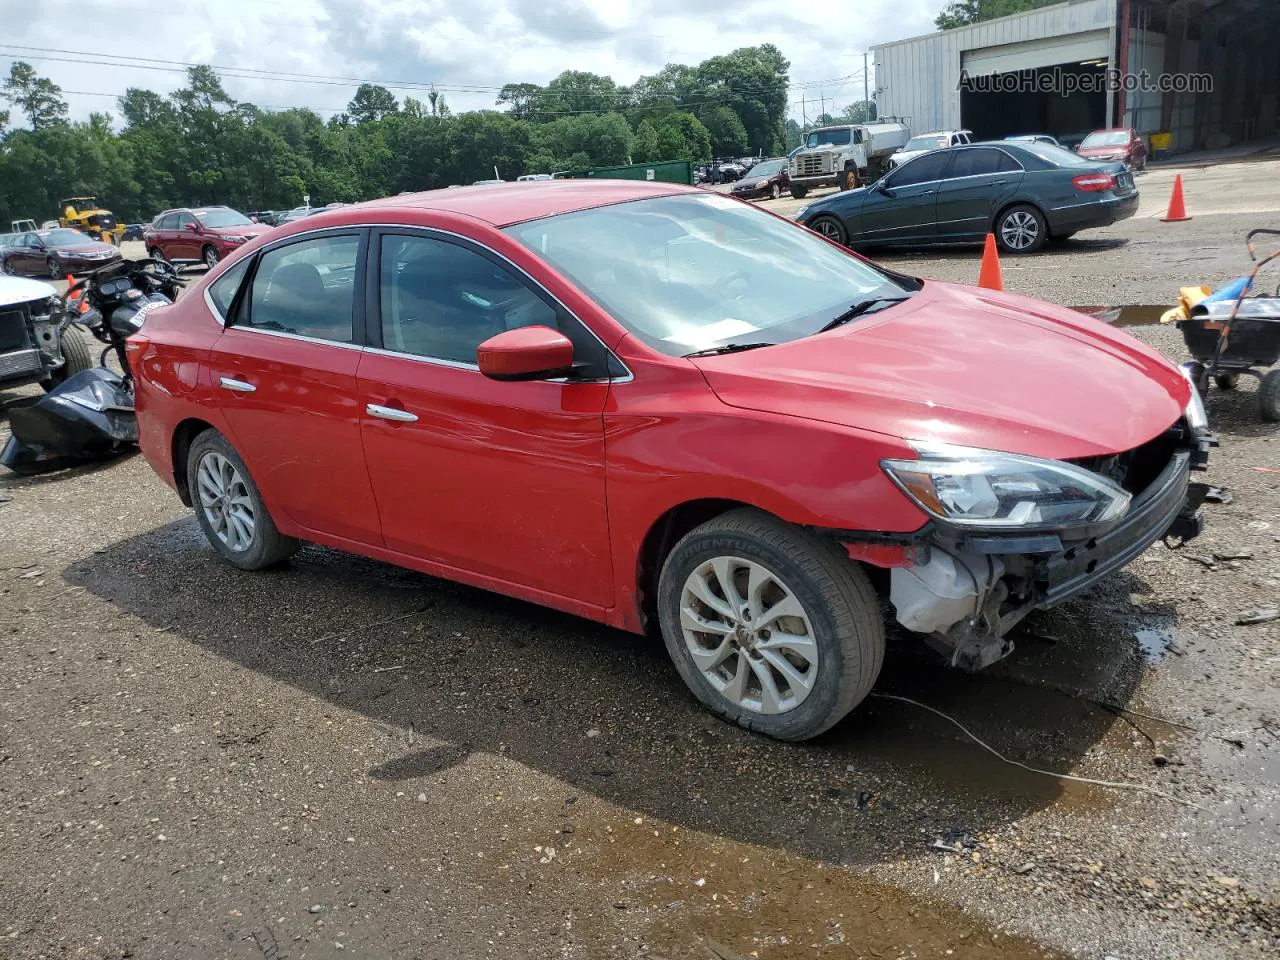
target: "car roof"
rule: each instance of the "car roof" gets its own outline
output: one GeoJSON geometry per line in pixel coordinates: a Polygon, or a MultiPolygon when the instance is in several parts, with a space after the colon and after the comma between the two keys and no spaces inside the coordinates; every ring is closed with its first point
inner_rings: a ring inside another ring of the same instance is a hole
{"type": "Polygon", "coordinates": [[[346,207],[332,213],[348,218],[358,211],[404,208],[452,213],[487,222],[498,228],[550,216],[635,200],[684,193],[706,193],[691,186],[654,181],[591,179],[561,179],[548,181],[514,182],[476,187],[458,187],[390,197],[346,207]]]}

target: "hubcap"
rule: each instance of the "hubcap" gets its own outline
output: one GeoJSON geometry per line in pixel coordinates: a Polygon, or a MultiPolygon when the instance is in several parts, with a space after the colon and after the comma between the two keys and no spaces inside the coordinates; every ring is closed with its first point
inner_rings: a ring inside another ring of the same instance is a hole
{"type": "Polygon", "coordinates": [[[816,225],[816,230],[822,235],[831,239],[839,240],[839,228],[834,222],[828,219],[822,219],[816,225]]]}
{"type": "Polygon", "coordinates": [[[205,256],[204,258],[206,266],[210,269],[216,265],[218,261],[218,257],[215,251],[210,249],[205,252],[205,256]]]}
{"type": "Polygon", "coordinates": [[[1039,227],[1035,217],[1030,212],[1023,210],[1017,210],[1006,216],[1001,226],[1001,235],[1008,247],[1017,250],[1025,249],[1033,244],[1038,237],[1039,227]]]}
{"type": "Polygon", "coordinates": [[[683,588],[680,605],[681,628],[686,647],[705,679],[732,704],[760,714],[780,714],[795,709],[808,697],[818,678],[818,649],[811,622],[798,598],[777,576],[759,563],[736,557],[718,557],[703,563],[689,575],[683,588]]]}
{"type": "Polygon", "coordinates": [[[198,495],[206,518],[218,539],[234,552],[243,552],[253,545],[256,528],[254,506],[245,481],[231,461],[217,452],[209,452],[201,459],[197,469],[198,495]]]}

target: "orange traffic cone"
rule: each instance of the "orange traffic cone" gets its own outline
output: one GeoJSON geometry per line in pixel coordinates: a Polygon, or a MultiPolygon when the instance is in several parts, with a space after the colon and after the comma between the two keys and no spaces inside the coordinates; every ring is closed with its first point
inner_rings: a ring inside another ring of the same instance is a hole
{"type": "Polygon", "coordinates": [[[1184,201],[1182,183],[1180,174],[1175,176],[1170,203],[1166,215],[1160,218],[1162,222],[1178,222],[1192,219],[1186,212],[1184,201]]]}
{"type": "Polygon", "coordinates": [[[1003,290],[1002,272],[994,234],[988,233],[985,240],[984,248],[978,280],[978,287],[999,291],[1003,290]]]}

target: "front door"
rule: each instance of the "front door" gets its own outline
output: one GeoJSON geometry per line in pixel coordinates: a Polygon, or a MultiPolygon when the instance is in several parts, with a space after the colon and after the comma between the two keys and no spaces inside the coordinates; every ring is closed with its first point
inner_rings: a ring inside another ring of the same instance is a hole
{"type": "Polygon", "coordinates": [[[188,260],[199,259],[199,237],[194,231],[196,224],[194,216],[189,213],[182,213],[177,216],[176,223],[169,235],[168,245],[172,251],[169,259],[188,260]]]}
{"type": "Polygon", "coordinates": [[[864,243],[913,241],[926,242],[936,239],[935,213],[938,183],[951,161],[951,152],[934,152],[917,157],[889,174],[868,190],[863,206],[861,239],[864,243]]]}
{"type": "Polygon", "coordinates": [[[376,246],[379,281],[369,300],[371,341],[381,340],[381,349],[366,350],[359,367],[363,442],[387,548],[479,575],[500,588],[504,583],[600,608],[613,604],[613,578],[605,498],[603,411],[609,390],[605,349],[572,317],[495,254],[456,237],[428,232],[386,231],[376,246]],[[558,328],[575,342],[575,359],[588,365],[573,381],[497,382],[482,376],[476,365],[476,346],[499,332],[533,324],[558,328]]]}
{"type": "Polygon", "coordinates": [[[363,232],[341,230],[271,248],[260,255],[249,289],[238,299],[230,323],[211,349],[209,360],[212,383],[234,443],[269,506],[308,530],[363,543],[381,543],[378,517],[361,445],[359,400],[355,383],[363,336],[363,232]]]}
{"type": "Polygon", "coordinates": [[[939,183],[936,216],[939,239],[980,239],[992,230],[996,214],[1015,193],[1024,175],[1020,164],[1003,151],[995,148],[976,147],[957,151],[947,177],[939,183]]]}

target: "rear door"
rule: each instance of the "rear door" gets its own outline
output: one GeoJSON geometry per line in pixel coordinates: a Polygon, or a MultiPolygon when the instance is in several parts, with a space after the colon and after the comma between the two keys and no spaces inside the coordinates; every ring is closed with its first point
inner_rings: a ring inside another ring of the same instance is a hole
{"type": "Polygon", "coordinates": [[[935,221],[938,186],[951,163],[952,153],[941,149],[916,158],[890,173],[876,185],[868,189],[862,209],[862,232],[854,241],[869,244],[884,242],[927,242],[937,238],[935,221]]]}
{"type": "Polygon", "coordinates": [[[955,151],[954,160],[947,177],[938,184],[937,225],[939,239],[979,239],[992,229],[996,213],[1017,190],[1022,180],[1023,172],[1021,165],[1002,149],[983,147],[973,147],[955,151]]]}
{"type": "Polygon", "coordinates": [[[387,547],[446,567],[472,572],[493,588],[515,585],[519,594],[573,610],[576,603],[602,608],[613,604],[613,579],[605,496],[603,412],[610,388],[608,351],[585,327],[524,274],[486,247],[448,233],[388,229],[380,234],[368,309],[372,341],[359,367],[362,437],[387,547]],[[533,324],[558,328],[575,343],[575,360],[587,365],[576,378],[551,381],[498,382],[481,375],[476,364],[476,346],[496,333],[533,324]]]}
{"type": "Polygon", "coordinates": [[[244,459],[268,505],[307,530],[359,543],[381,544],[381,533],[360,437],[360,410],[355,377],[363,346],[363,262],[368,230],[338,229],[290,238],[264,250],[257,258],[246,288],[240,291],[230,309],[230,322],[209,352],[210,376],[233,443],[244,459]]]}

